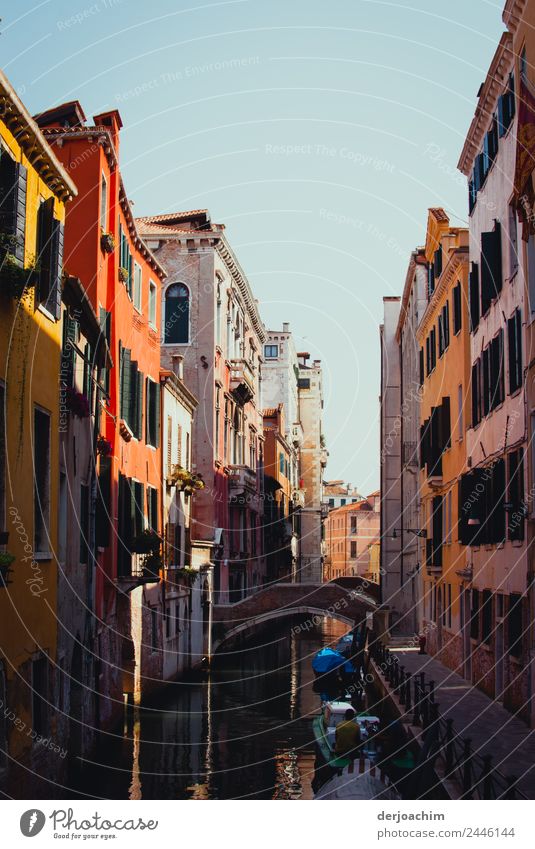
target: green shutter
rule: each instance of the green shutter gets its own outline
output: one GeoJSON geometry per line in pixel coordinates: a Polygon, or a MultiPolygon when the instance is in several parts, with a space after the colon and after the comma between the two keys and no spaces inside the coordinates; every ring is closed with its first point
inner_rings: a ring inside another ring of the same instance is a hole
{"type": "Polygon", "coordinates": [[[137,377],[137,391],[136,395],[137,401],[137,407],[136,422],[137,426],[136,435],[140,441],[143,437],[143,396],[144,376],[142,372],[138,370],[137,377]]]}
{"type": "Polygon", "coordinates": [[[51,286],[52,264],[52,238],[54,221],[53,217],[54,199],[51,198],[41,203],[38,212],[37,237],[37,261],[39,265],[39,276],[38,297],[39,303],[47,303],[50,295],[51,286]]]}
{"type": "Polygon", "coordinates": [[[64,227],[62,223],[55,219],[52,220],[50,247],[49,286],[49,292],[45,305],[47,310],[58,320],[61,314],[62,275],[63,263],[64,241],[64,227]]]}
{"type": "Polygon", "coordinates": [[[131,368],[131,351],[128,349],[123,349],[122,356],[121,389],[121,418],[128,423],[129,415],[129,408],[131,388],[130,380],[131,368]]]}
{"type": "Polygon", "coordinates": [[[128,424],[133,434],[137,436],[137,415],[138,407],[136,394],[138,386],[138,361],[131,361],[130,368],[130,391],[128,399],[128,424]]]}

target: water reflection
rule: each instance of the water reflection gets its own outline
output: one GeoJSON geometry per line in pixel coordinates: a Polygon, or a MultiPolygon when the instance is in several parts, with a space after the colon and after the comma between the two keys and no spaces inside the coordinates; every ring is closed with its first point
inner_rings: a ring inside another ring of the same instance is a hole
{"type": "Polygon", "coordinates": [[[338,638],[346,630],[342,624],[326,619],[313,631],[298,633],[290,631],[293,623],[274,626],[267,636],[225,656],[216,664],[206,680],[183,682],[166,688],[157,706],[136,710],[130,718],[123,738],[104,737],[92,764],[85,767],[80,781],[79,792],[108,798],[160,799],[226,799],[247,798],[270,799],[311,799],[315,756],[311,717],[319,710],[319,699],[313,688],[312,657],[321,646],[338,638]]]}

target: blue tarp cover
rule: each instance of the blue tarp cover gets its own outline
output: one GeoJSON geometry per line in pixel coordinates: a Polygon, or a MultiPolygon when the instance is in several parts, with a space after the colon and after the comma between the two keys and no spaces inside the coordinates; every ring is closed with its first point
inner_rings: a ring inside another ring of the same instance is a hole
{"type": "Polygon", "coordinates": [[[354,667],[341,653],[329,648],[324,648],[317,653],[312,663],[313,671],[319,674],[327,673],[343,667],[345,673],[350,673],[354,671],[354,667]]]}

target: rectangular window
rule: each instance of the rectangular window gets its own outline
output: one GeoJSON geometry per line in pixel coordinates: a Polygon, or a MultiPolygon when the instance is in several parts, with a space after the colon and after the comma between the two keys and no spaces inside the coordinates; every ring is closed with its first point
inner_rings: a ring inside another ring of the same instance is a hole
{"type": "Polygon", "coordinates": [[[221,390],[220,386],[216,385],[215,392],[215,416],[214,439],[214,454],[216,459],[220,458],[219,457],[219,445],[220,423],[220,400],[221,390]]]}
{"type": "Polygon", "coordinates": [[[508,456],[508,536],[511,541],[520,541],[524,539],[524,472],[523,453],[521,449],[511,452],[508,456]]]}
{"type": "Polygon", "coordinates": [[[463,390],[462,383],[458,387],[458,436],[460,442],[464,439],[464,411],[463,390]]]}
{"type": "Polygon", "coordinates": [[[356,541],[351,541],[350,544],[350,559],[356,559],[357,557],[357,545],[356,541]]]}
{"type": "Polygon", "coordinates": [[[281,452],[279,455],[279,472],[284,475],[285,467],[285,461],[284,456],[281,452]]]}
{"type": "Polygon", "coordinates": [[[350,530],[351,534],[356,534],[357,532],[357,517],[355,516],[351,516],[350,519],[350,530]]]}
{"type": "Polygon", "coordinates": [[[481,617],[481,639],[483,643],[490,644],[493,630],[493,598],[491,590],[484,590],[482,594],[481,617]]]}
{"type": "Polygon", "coordinates": [[[38,408],[34,408],[34,443],[33,447],[34,479],[34,549],[36,553],[42,553],[50,551],[49,537],[50,505],[50,415],[38,408]]]}
{"type": "Polygon", "coordinates": [[[149,485],[147,488],[147,511],[148,527],[155,532],[158,533],[159,522],[158,519],[158,491],[156,488],[149,485]]]}
{"type": "Polygon", "coordinates": [[[472,365],[471,376],[471,387],[472,409],[472,427],[476,427],[481,420],[481,407],[480,384],[480,374],[481,360],[479,359],[472,365]]]}
{"type": "Polygon", "coordinates": [[[39,265],[39,277],[36,295],[38,301],[54,319],[58,320],[61,315],[61,301],[64,235],[64,224],[54,217],[54,197],[40,203],[37,216],[37,258],[39,265]]]}
{"type": "Polygon", "coordinates": [[[436,329],[432,328],[430,335],[430,346],[431,366],[431,370],[435,369],[436,363],[436,329]]]}
{"type": "Polygon", "coordinates": [[[488,310],[493,299],[498,297],[502,288],[502,267],[501,244],[501,228],[500,223],[496,221],[494,230],[489,232],[483,232],[481,235],[481,315],[485,315],[488,310]]]}
{"type": "Polygon", "coordinates": [[[419,381],[421,387],[424,381],[424,351],[422,346],[419,352],[419,381]]]}
{"type": "Polygon", "coordinates": [[[509,654],[518,659],[522,653],[522,633],[523,629],[522,622],[522,596],[512,592],[509,596],[509,601],[507,617],[508,647],[509,654]]]}
{"type": "Polygon", "coordinates": [[[301,389],[310,389],[310,379],[308,378],[299,378],[298,381],[298,388],[301,389]]]}
{"type": "Polygon", "coordinates": [[[458,334],[462,327],[462,297],[461,284],[460,282],[453,288],[453,329],[454,335],[458,334]]]}
{"type": "Polygon", "coordinates": [[[87,565],[89,557],[89,487],[83,483],[80,488],[80,514],[79,518],[80,530],[80,545],[79,562],[87,565]]]}
{"type": "Polygon", "coordinates": [[[264,345],[264,355],[266,359],[278,358],[278,345],[270,344],[272,345],[264,345]]]}
{"type": "Polygon", "coordinates": [[[490,343],[490,355],[489,359],[490,365],[490,407],[492,410],[499,406],[503,402],[505,397],[504,374],[504,333],[502,329],[490,343]]]}
{"type": "Polygon", "coordinates": [[[480,297],[479,274],[479,267],[477,263],[472,263],[471,270],[469,276],[469,296],[470,318],[470,329],[473,333],[477,328],[479,324],[480,314],[480,297]]]}
{"type": "Polygon", "coordinates": [[[186,436],[185,459],[185,468],[190,471],[191,465],[191,440],[190,433],[186,431],[186,436]]]}
{"type": "Polygon", "coordinates": [[[475,640],[479,640],[479,628],[480,606],[480,602],[479,591],[476,589],[472,589],[472,600],[470,622],[470,637],[475,640]]]}
{"type": "Polygon", "coordinates": [[[151,626],[151,649],[153,653],[157,652],[159,643],[158,636],[158,612],[156,608],[151,608],[150,612],[151,626]]]}
{"type": "Polygon", "coordinates": [[[152,328],[156,330],[157,296],[157,288],[155,282],[149,279],[149,323],[152,328]]]}
{"type": "Polygon", "coordinates": [[[102,233],[107,231],[107,202],[108,188],[106,179],[104,174],[102,172],[101,179],[101,185],[100,208],[100,225],[102,233]]]}
{"type": "Polygon", "coordinates": [[[133,302],[136,309],[140,312],[142,311],[142,269],[140,265],[136,262],[134,262],[134,274],[133,297],[133,302]]]}
{"type": "Polygon", "coordinates": [[[498,133],[499,137],[503,137],[506,133],[511,123],[515,113],[514,74],[510,73],[506,89],[498,99],[498,133]]]}
{"type": "Polygon", "coordinates": [[[446,528],[447,526],[445,542],[449,544],[452,542],[452,489],[450,489],[447,494],[446,499],[446,513],[447,517],[446,522],[446,528]]]}
{"type": "Polygon", "coordinates": [[[442,567],[443,525],[443,504],[444,500],[443,496],[435,496],[432,500],[432,538],[431,565],[437,567],[442,567]]]}
{"type": "Polygon", "coordinates": [[[507,322],[508,342],[509,382],[509,393],[511,394],[517,391],[522,385],[523,380],[522,353],[522,331],[521,312],[518,308],[507,322]]]}
{"type": "Polygon", "coordinates": [[[159,444],[160,418],[160,385],[147,377],[146,382],[146,444],[158,448],[159,444]]]}
{"type": "Polygon", "coordinates": [[[515,201],[514,200],[510,202],[508,209],[508,228],[509,250],[509,275],[511,279],[516,272],[519,264],[518,254],[517,233],[517,214],[515,201]]]}

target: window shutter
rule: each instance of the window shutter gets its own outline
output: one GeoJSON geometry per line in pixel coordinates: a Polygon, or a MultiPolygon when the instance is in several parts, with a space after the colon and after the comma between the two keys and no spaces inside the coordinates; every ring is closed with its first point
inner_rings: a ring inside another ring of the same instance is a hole
{"type": "Polygon", "coordinates": [[[473,364],[471,372],[471,385],[472,407],[472,427],[474,427],[480,422],[480,409],[479,386],[479,368],[478,370],[479,360],[473,364]]]}
{"type": "Polygon", "coordinates": [[[15,162],[7,152],[1,150],[0,163],[0,232],[14,237],[14,244],[7,250],[24,264],[26,211],[27,170],[21,163],[15,162]]]}
{"type": "Polygon", "coordinates": [[[444,329],[444,336],[445,348],[449,347],[450,339],[449,316],[449,301],[446,302],[444,309],[444,317],[443,321],[444,329]]]}
{"type": "Polygon", "coordinates": [[[451,447],[451,430],[450,407],[450,398],[448,396],[442,398],[441,411],[441,451],[451,447]]]}
{"type": "Polygon", "coordinates": [[[169,475],[172,465],[172,417],[168,415],[167,422],[167,470],[169,475]]]}
{"type": "Polygon", "coordinates": [[[480,304],[479,281],[479,268],[477,263],[472,263],[472,265],[469,277],[469,295],[470,317],[470,328],[471,332],[474,332],[478,326],[480,315],[480,304]]]}
{"type": "Polygon", "coordinates": [[[432,565],[438,567],[442,567],[443,521],[443,496],[435,496],[432,500],[432,532],[433,544],[432,565]]]}
{"type": "Polygon", "coordinates": [[[37,261],[39,264],[39,276],[38,297],[39,303],[47,303],[50,293],[52,282],[52,240],[54,221],[53,215],[54,203],[54,199],[51,198],[41,203],[38,211],[37,232],[37,261]]]}
{"type": "Polygon", "coordinates": [[[177,461],[180,466],[183,466],[182,459],[182,426],[178,423],[177,430],[177,461]]]}
{"type": "Polygon", "coordinates": [[[424,354],[423,347],[421,347],[419,353],[419,380],[420,386],[423,385],[424,379],[424,354]]]}
{"type": "Polygon", "coordinates": [[[129,415],[129,409],[131,389],[130,377],[131,371],[131,351],[125,348],[122,352],[121,386],[121,418],[128,423],[129,415]]]}
{"type": "Polygon", "coordinates": [[[496,221],[494,230],[490,232],[482,232],[481,237],[481,310],[483,315],[487,311],[493,298],[498,296],[502,288],[501,232],[501,225],[496,221]]]}
{"type": "Polygon", "coordinates": [[[98,488],[96,510],[96,542],[98,547],[108,547],[110,538],[110,529],[112,521],[111,514],[111,457],[105,457],[101,455],[99,461],[100,466],[98,478],[98,488]]]}
{"type": "Polygon", "coordinates": [[[145,436],[145,440],[148,445],[152,445],[151,438],[151,430],[153,425],[152,418],[152,381],[147,376],[146,381],[146,417],[145,436]]]}
{"type": "Polygon", "coordinates": [[[137,392],[138,388],[138,362],[132,360],[130,364],[130,389],[128,397],[128,403],[127,407],[128,411],[128,424],[133,434],[136,436],[138,431],[138,420],[137,422],[138,406],[137,392]]]}
{"type": "Polygon", "coordinates": [[[137,375],[137,386],[136,397],[137,401],[136,422],[136,436],[140,441],[143,437],[143,399],[144,373],[138,370],[137,375]]]}
{"type": "Polygon", "coordinates": [[[155,440],[153,444],[157,449],[160,445],[160,386],[159,382],[154,384],[155,408],[155,440]]]}
{"type": "Polygon", "coordinates": [[[61,312],[62,277],[64,242],[64,227],[63,223],[53,218],[50,248],[50,284],[49,293],[45,305],[46,309],[53,315],[56,320],[60,320],[61,312]]]}

